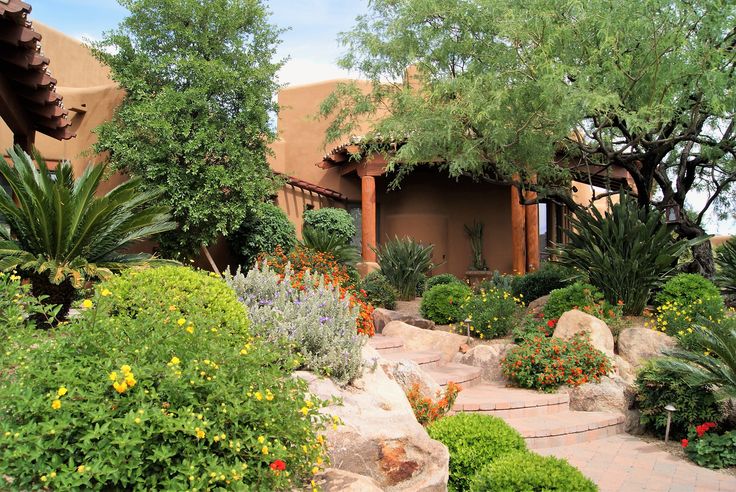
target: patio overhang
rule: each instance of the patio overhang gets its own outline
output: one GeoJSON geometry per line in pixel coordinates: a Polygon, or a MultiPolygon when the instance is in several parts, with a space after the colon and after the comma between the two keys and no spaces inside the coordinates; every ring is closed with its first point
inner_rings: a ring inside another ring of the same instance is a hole
{"type": "Polygon", "coordinates": [[[56,91],[57,80],[52,77],[48,68],[50,61],[41,50],[41,35],[33,29],[32,23],[28,19],[28,15],[31,11],[31,6],[19,0],[0,0],[0,115],[13,132],[14,142],[21,145],[25,150],[29,151],[35,139],[35,133],[39,132],[59,140],[65,140],[74,137],[67,111],[63,108],[62,97],[56,91]]]}

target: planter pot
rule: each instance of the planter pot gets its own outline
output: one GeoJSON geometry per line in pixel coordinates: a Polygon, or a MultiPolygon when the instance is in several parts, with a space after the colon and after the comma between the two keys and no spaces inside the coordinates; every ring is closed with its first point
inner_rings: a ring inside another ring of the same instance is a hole
{"type": "Polygon", "coordinates": [[[492,271],[469,270],[465,272],[465,277],[467,282],[473,287],[475,286],[484,280],[491,278],[493,275],[492,271]]]}

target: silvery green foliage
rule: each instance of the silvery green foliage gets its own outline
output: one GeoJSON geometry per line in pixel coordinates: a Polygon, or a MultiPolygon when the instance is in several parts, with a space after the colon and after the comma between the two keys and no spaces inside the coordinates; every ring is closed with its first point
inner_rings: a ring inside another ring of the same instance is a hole
{"type": "Polygon", "coordinates": [[[348,299],[342,299],[339,288],[325,283],[321,276],[307,271],[300,282],[305,288],[293,288],[292,283],[293,272],[288,264],[283,280],[264,263],[243,274],[239,269],[234,276],[226,276],[227,282],[235,291],[240,299],[248,308],[253,324],[252,330],[255,334],[271,341],[288,340],[289,344],[300,357],[305,369],[328,376],[340,384],[347,384],[357,376],[361,367],[361,349],[368,338],[356,332],[356,321],[359,311],[357,307],[351,307],[348,299]]]}

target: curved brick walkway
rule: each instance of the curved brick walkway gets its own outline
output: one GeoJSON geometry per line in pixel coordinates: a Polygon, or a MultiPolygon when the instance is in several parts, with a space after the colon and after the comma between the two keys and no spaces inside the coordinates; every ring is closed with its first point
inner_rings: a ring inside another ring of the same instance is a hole
{"type": "Polygon", "coordinates": [[[600,492],[627,492],[648,491],[671,492],[701,492],[723,491],[736,492],[736,477],[725,473],[703,468],[661,449],[655,444],[649,443],[631,435],[620,434],[601,439],[572,445],[534,450],[539,454],[556,456],[567,460],[600,486],[600,492]]]}

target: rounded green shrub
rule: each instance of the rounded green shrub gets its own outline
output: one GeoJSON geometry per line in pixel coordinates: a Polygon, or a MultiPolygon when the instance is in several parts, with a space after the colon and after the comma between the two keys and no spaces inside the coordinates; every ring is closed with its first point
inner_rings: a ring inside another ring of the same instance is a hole
{"type": "Polygon", "coordinates": [[[305,227],[309,227],[323,232],[341,239],[343,243],[350,243],[357,232],[354,221],[352,217],[346,210],[337,208],[326,207],[321,209],[306,210],[303,215],[303,223],[305,227]]]}
{"type": "Polygon", "coordinates": [[[367,300],[371,305],[388,309],[395,309],[398,295],[396,290],[391,284],[385,276],[378,271],[372,271],[361,282],[361,288],[365,291],[367,300]]]}
{"type": "Polygon", "coordinates": [[[468,286],[458,283],[451,283],[438,285],[426,291],[423,296],[420,307],[420,312],[425,318],[440,324],[447,324],[456,322],[464,319],[464,314],[462,306],[468,297],[472,295],[472,291],[468,286]]]}
{"type": "Polygon", "coordinates": [[[246,218],[242,225],[229,236],[229,243],[234,253],[240,256],[243,265],[251,268],[260,253],[273,254],[279,246],[283,251],[289,251],[296,245],[296,229],[283,211],[277,206],[271,203],[259,203],[246,218]]]}
{"type": "Polygon", "coordinates": [[[449,284],[454,283],[459,283],[463,284],[465,283],[454,275],[449,273],[442,274],[436,275],[429,277],[426,281],[424,290],[428,290],[437,285],[449,284]]]}
{"type": "Polygon", "coordinates": [[[519,491],[529,491],[594,492],[598,490],[597,486],[574,467],[565,460],[550,456],[542,456],[528,452],[514,452],[498,458],[481,469],[472,480],[470,486],[470,492],[519,491]]]}
{"type": "Polygon", "coordinates": [[[557,320],[561,315],[570,310],[577,309],[607,321],[615,319],[620,313],[620,307],[615,307],[604,300],[603,295],[597,288],[589,284],[577,282],[569,286],[554,290],[549,294],[549,298],[543,310],[544,318],[550,320],[557,320]]]}
{"type": "Polygon", "coordinates": [[[526,443],[520,434],[501,419],[497,417],[473,413],[459,413],[454,415],[437,420],[428,426],[427,430],[431,438],[439,441],[447,446],[450,454],[450,470],[449,485],[451,489],[459,491],[468,490],[471,480],[476,473],[488,463],[510,452],[526,450],[526,443]]]}
{"type": "Polygon", "coordinates": [[[508,335],[518,320],[520,306],[515,298],[510,293],[494,288],[487,290],[482,290],[478,293],[467,298],[462,307],[464,319],[470,319],[470,334],[481,339],[491,339],[508,335]]]}
{"type": "Polygon", "coordinates": [[[514,277],[512,283],[512,292],[516,297],[520,297],[524,302],[528,303],[543,296],[547,295],[554,290],[562,288],[569,284],[575,275],[572,270],[557,264],[549,262],[544,262],[538,270],[522,275],[514,277]]]}
{"type": "Polygon", "coordinates": [[[667,404],[673,404],[678,411],[672,412],[671,436],[677,439],[686,437],[688,427],[711,421],[718,422],[722,419],[722,411],[712,391],[706,387],[694,389],[685,382],[680,375],[668,369],[662,367],[654,360],[649,362],[639,371],[635,384],[637,405],[641,412],[640,421],[648,430],[658,435],[664,435],[667,418],[667,413],[664,408],[667,404]]]}
{"type": "Polygon", "coordinates": [[[265,344],[250,336],[247,311],[221,279],[183,267],[165,267],[127,272],[98,286],[96,296],[81,303],[82,313],[47,337],[17,351],[13,358],[0,361],[0,474],[12,478],[16,490],[140,490],[231,489],[281,490],[300,489],[325,451],[317,433],[325,426],[318,409],[324,404],[308,395],[306,383],[290,376],[294,361],[275,344],[265,344]],[[274,468],[283,468],[290,473],[274,473],[274,468]]]}
{"type": "Polygon", "coordinates": [[[700,275],[683,273],[675,276],[666,282],[661,291],[655,296],[655,305],[660,306],[669,303],[689,308],[694,316],[701,316],[715,320],[721,317],[725,308],[723,299],[717,286],[711,281],[700,275]]]}

